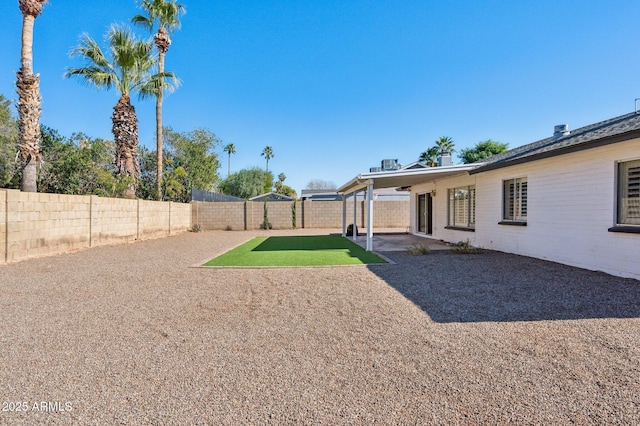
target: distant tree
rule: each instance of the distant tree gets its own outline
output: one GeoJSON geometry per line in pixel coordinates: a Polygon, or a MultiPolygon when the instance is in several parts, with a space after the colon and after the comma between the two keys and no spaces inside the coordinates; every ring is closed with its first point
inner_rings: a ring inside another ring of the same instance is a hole
{"type": "Polygon", "coordinates": [[[445,136],[440,136],[435,142],[435,146],[438,147],[440,155],[451,154],[457,151],[454,147],[454,142],[452,138],[445,136]]]}
{"type": "Polygon", "coordinates": [[[266,171],[268,174],[268,164],[270,159],[274,157],[274,153],[272,147],[270,146],[266,146],[263,150],[261,154],[266,160],[266,171]]]}
{"type": "Polygon", "coordinates": [[[20,165],[16,160],[17,146],[19,138],[17,119],[12,115],[10,106],[11,101],[5,98],[5,96],[0,94],[0,188],[8,188],[17,189],[20,185],[21,176],[20,165]]]}
{"type": "MultiPolygon", "coordinates": [[[[171,39],[169,34],[180,27],[180,15],[185,14],[185,9],[183,5],[177,3],[176,0],[143,0],[139,3],[146,15],[137,15],[132,18],[133,23],[147,28],[152,32],[156,24],[158,28],[154,38],[154,42],[158,51],[158,73],[162,75],[165,71],[165,56],[168,51],[171,44],[171,39]]],[[[162,191],[161,185],[163,168],[163,152],[162,115],[164,86],[160,85],[155,93],[156,101],[156,123],[157,159],[156,163],[157,185],[157,190],[160,195],[162,191]]]]}
{"type": "Polygon", "coordinates": [[[221,182],[220,187],[224,193],[230,195],[242,198],[248,199],[269,191],[270,190],[265,191],[265,181],[273,181],[273,176],[260,168],[255,167],[248,169],[244,169],[232,174],[226,179],[221,182]]]}
{"type": "Polygon", "coordinates": [[[327,181],[319,179],[312,179],[314,180],[310,180],[307,184],[307,189],[326,189],[330,190],[337,189],[337,185],[332,181],[327,181]]]}
{"type": "Polygon", "coordinates": [[[278,175],[278,180],[275,184],[275,192],[295,198],[297,198],[297,196],[296,191],[292,188],[284,184],[285,178],[286,180],[286,176],[283,172],[278,175]]]}
{"type": "Polygon", "coordinates": [[[234,145],[233,143],[229,143],[224,147],[223,151],[227,153],[228,155],[228,173],[227,177],[229,177],[230,173],[230,157],[232,154],[236,154],[236,150],[234,145]]]}
{"type": "Polygon", "coordinates": [[[214,133],[206,129],[198,129],[188,132],[175,132],[169,126],[164,128],[166,150],[165,155],[166,160],[165,169],[165,199],[184,202],[189,201],[192,188],[207,190],[211,190],[215,188],[220,180],[218,170],[220,166],[218,156],[215,151],[221,142],[214,133]]]}
{"type": "Polygon", "coordinates": [[[81,44],[72,50],[71,56],[78,56],[85,60],[86,67],[67,69],[65,77],[77,76],[84,82],[94,86],[99,89],[114,89],[121,94],[112,114],[112,129],[117,149],[115,158],[116,172],[133,178],[132,186],[126,195],[130,198],[135,197],[135,188],[140,175],[140,166],[138,158],[138,118],[129,96],[137,92],[142,98],[157,94],[158,87],[171,86],[167,79],[177,80],[171,73],[157,74],[152,73],[156,58],[151,53],[152,47],[149,42],[138,40],[128,28],[113,25],[107,33],[107,39],[110,49],[111,59],[104,53],[96,41],[86,34],[82,36],[81,44]]]}
{"type": "Polygon", "coordinates": [[[21,48],[21,67],[17,74],[17,90],[19,98],[18,110],[19,116],[19,142],[18,146],[22,165],[22,180],[21,187],[22,191],[31,192],[37,192],[37,164],[40,160],[40,130],[41,98],[39,86],[39,74],[33,75],[33,31],[35,20],[41,13],[48,0],[18,0],[19,6],[23,16],[21,48]]]}
{"type": "Polygon", "coordinates": [[[438,164],[438,155],[440,154],[440,150],[438,146],[433,146],[420,154],[418,161],[425,164],[430,167],[436,167],[438,164]]]}
{"type": "Polygon", "coordinates": [[[43,192],[82,195],[90,194],[113,197],[123,196],[130,185],[131,178],[123,175],[114,176],[113,158],[115,151],[115,146],[113,142],[100,139],[92,139],[81,133],[74,134],[69,138],[63,136],[56,130],[42,125],[41,133],[42,137],[41,143],[42,155],[44,160],[38,178],[38,191],[43,192]]]}
{"type": "Polygon", "coordinates": [[[464,164],[474,163],[490,157],[504,152],[508,150],[508,143],[501,143],[490,139],[488,140],[479,142],[472,148],[465,148],[460,151],[460,158],[464,164]]]}
{"type": "Polygon", "coordinates": [[[266,171],[264,177],[264,182],[263,186],[262,193],[267,193],[272,191],[274,187],[274,177],[272,172],[266,171]]]}

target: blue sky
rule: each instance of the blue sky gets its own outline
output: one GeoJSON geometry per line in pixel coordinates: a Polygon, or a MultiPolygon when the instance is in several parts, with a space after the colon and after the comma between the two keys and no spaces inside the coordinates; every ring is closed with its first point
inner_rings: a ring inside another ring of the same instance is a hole
{"type": "MultiPolygon", "coordinates": [[[[302,1],[221,1],[183,0],[187,10],[167,57],[167,67],[183,80],[180,89],[165,99],[164,122],[180,132],[207,127],[226,143],[234,142],[238,153],[231,158],[231,171],[254,166],[264,167],[261,149],[270,144],[276,154],[268,166],[275,173],[285,172],[288,184],[300,192],[312,178],[332,181],[340,185],[386,158],[396,158],[405,165],[413,161],[440,136],[450,136],[459,150],[489,138],[510,144],[511,148],[552,135],[554,124],[568,124],[571,129],[633,111],[635,97],[639,97],[640,55],[638,51],[640,2],[635,1],[430,1],[316,0],[302,1]]],[[[79,64],[67,56],[84,31],[100,41],[111,23],[127,22],[138,11],[134,0],[103,2],[80,0],[51,0],[35,23],[34,71],[40,73],[43,102],[42,122],[66,135],[81,131],[93,137],[111,138],[111,113],[118,97],[115,92],[99,92],[75,80],[62,78],[65,68],[79,64]]],[[[21,15],[15,0],[0,4],[4,27],[0,34],[0,93],[15,99],[15,71],[19,68],[21,15]]],[[[140,144],[154,148],[154,101],[134,101],[140,120],[140,144]]],[[[222,177],[226,176],[226,158],[220,145],[222,177]]]]}

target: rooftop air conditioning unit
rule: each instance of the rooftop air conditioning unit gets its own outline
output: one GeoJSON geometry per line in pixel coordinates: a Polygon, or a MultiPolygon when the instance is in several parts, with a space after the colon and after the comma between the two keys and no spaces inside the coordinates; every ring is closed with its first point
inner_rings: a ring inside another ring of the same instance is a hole
{"type": "Polygon", "coordinates": [[[382,169],[385,170],[397,170],[398,168],[398,159],[385,159],[383,160],[382,161],[382,169]]]}

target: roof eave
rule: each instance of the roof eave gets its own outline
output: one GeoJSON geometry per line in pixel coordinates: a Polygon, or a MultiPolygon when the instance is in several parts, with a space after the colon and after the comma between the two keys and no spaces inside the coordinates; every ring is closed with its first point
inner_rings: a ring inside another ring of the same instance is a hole
{"type": "Polygon", "coordinates": [[[484,165],[469,171],[471,175],[499,169],[521,164],[553,157],[563,155],[588,149],[591,149],[616,143],[622,142],[636,138],[640,138],[640,130],[635,130],[623,133],[608,137],[603,138],[553,150],[527,156],[484,165]]]}

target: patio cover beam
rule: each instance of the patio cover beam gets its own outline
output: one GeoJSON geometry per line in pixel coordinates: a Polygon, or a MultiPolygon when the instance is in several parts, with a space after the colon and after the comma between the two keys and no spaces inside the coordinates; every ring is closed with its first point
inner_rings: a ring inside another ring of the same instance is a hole
{"type": "Polygon", "coordinates": [[[366,251],[373,251],[373,180],[370,180],[367,189],[367,201],[368,205],[367,214],[367,230],[366,251]]]}

